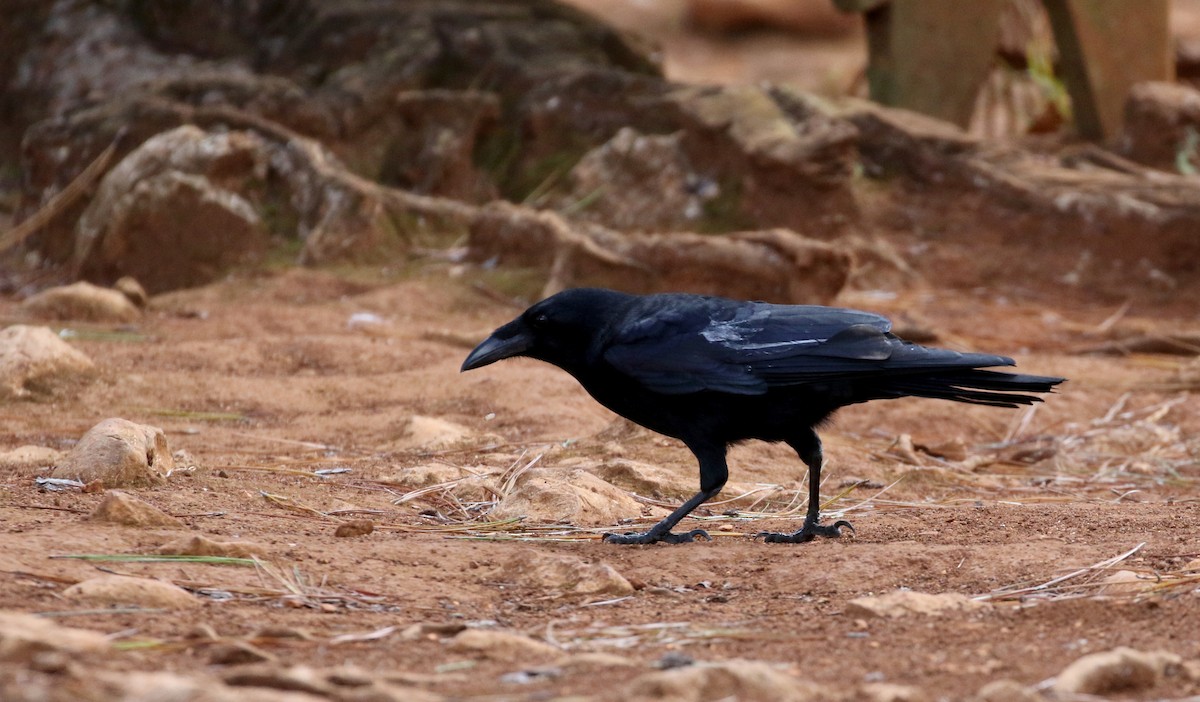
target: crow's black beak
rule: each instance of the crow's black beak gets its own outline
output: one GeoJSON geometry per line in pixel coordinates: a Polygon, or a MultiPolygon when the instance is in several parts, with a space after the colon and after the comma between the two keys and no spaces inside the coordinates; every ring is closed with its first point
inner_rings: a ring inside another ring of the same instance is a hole
{"type": "Polygon", "coordinates": [[[507,331],[503,326],[481,343],[469,354],[462,364],[460,372],[482,367],[503,359],[519,355],[532,348],[533,340],[531,335],[523,331],[518,331],[514,334],[505,338],[502,334],[507,331]]]}

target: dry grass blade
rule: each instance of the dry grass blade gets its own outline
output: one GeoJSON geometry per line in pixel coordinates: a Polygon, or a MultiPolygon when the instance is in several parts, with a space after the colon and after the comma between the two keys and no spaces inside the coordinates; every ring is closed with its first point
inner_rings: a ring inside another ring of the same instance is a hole
{"type": "Polygon", "coordinates": [[[293,606],[320,609],[328,609],[332,607],[377,608],[384,605],[385,598],[360,592],[348,591],[336,591],[328,588],[324,578],[318,583],[314,583],[296,567],[285,569],[277,565],[253,557],[260,577],[264,577],[264,588],[269,581],[277,584],[277,588],[269,588],[267,597],[281,599],[293,606]]]}
{"type": "Polygon", "coordinates": [[[468,522],[437,525],[424,524],[404,525],[382,525],[375,528],[385,530],[428,533],[452,533],[471,532],[488,533],[511,530],[522,522],[522,516],[489,522],[468,522]]]}
{"type": "Polygon", "coordinates": [[[1025,600],[1035,595],[1047,599],[1053,599],[1064,591],[1077,588],[1088,583],[1075,584],[1071,586],[1064,586],[1063,583],[1078,578],[1089,576],[1094,577],[1131,557],[1145,546],[1147,542],[1142,542],[1126,552],[1033,586],[1010,586],[973,598],[978,601],[988,601],[1025,600]]]}
{"type": "Polygon", "coordinates": [[[260,494],[267,502],[293,512],[322,519],[331,519],[327,515],[316,509],[300,503],[292,498],[284,496],[276,495],[260,490],[260,494]]]}
{"type": "Polygon", "coordinates": [[[224,470],[256,472],[273,473],[287,475],[294,475],[303,477],[324,478],[327,476],[315,472],[298,469],[286,468],[279,468],[264,466],[224,465],[219,468],[224,470]]]}
{"type": "Polygon", "coordinates": [[[88,192],[93,185],[106,173],[116,153],[117,146],[123,134],[119,135],[64,188],[50,199],[46,204],[0,238],[0,253],[7,251],[38,231],[60,213],[66,210],[88,192]]]}

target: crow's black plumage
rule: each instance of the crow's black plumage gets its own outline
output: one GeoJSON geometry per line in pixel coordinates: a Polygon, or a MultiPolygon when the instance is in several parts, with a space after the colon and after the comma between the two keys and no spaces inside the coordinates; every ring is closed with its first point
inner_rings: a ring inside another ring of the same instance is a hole
{"type": "Polygon", "coordinates": [[[817,536],[838,536],[846,522],[819,525],[819,490],[822,450],[815,428],[840,407],[876,399],[916,396],[1011,408],[1040,401],[1033,393],[1049,392],[1062,378],[1001,373],[980,368],[1015,365],[1006,357],[922,347],[891,335],[888,319],[871,313],[831,307],[769,304],[687,294],[631,295],[603,289],[572,289],[543,300],[497,330],[470,353],[461,368],[465,371],[519,355],[555,364],[575,377],[596,400],[616,413],[657,432],[680,439],[698,457],[701,491],[644,534],[606,534],[606,541],[618,543],[680,542],[707,535],[700,529],[676,535],[670,531],[685,515],[718,493],[727,480],[727,446],[748,439],[788,443],[809,468],[809,504],[804,527],[792,534],[765,534],[768,541],[806,542],[817,536]]]}

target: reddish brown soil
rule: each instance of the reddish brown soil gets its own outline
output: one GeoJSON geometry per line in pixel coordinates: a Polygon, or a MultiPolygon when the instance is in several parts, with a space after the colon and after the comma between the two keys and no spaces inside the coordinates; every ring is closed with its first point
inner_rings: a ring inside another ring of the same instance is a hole
{"type": "MultiPolygon", "coordinates": [[[[797,528],[797,516],[709,521],[715,542],[673,546],[619,547],[599,543],[597,531],[569,530],[572,540],[507,540],[478,531],[445,532],[454,504],[434,497],[393,504],[411,488],[388,480],[404,467],[435,461],[453,466],[507,467],[540,455],[542,467],[603,461],[619,455],[694,475],[693,458],[679,443],[621,428],[564,373],[532,361],[510,361],[462,376],[457,369],[469,346],[515,313],[434,263],[401,275],[390,269],[239,274],[224,283],[158,298],[133,335],[85,336],[72,343],[98,361],[102,377],[75,397],[0,407],[0,451],[29,443],[65,449],[102,418],[118,416],[164,427],[172,448],[189,450],[201,467],[134,494],[183,520],[184,530],[95,526],[83,519],[103,495],[39,491],[32,471],[0,473],[0,609],[57,614],[57,622],[113,634],[128,650],[80,661],[91,668],[223,674],[229,667],[210,662],[210,643],[188,637],[204,624],[228,640],[252,640],[284,662],[426,675],[425,688],[456,697],[547,699],[570,694],[621,700],[625,684],[670,652],[710,661],[740,658],[781,663],[797,676],[845,691],[878,681],[919,686],[932,699],[963,699],[997,678],[1037,685],[1082,655],[1122,645],[1200,659],[1200,600],[1194,582],[1131,596],[1095,586],[1109,571],[1087,573],[1058,588],[969,613],[863,621],[843,614],[850,599],[901,589],[977,596],[1044,582],[1143,546],[1118,567],[1173,579],[1200,555],[1200,400],[1181,389],[1200,386],[1200,371],[1191,359],[1167,356],[1091,356],[1076,351],[1106,341],[1105,323],[1120,303],[1063,300],[1053,286],[995,277],[986,289],[923,287],[891,295],[848,293],[838,303],[888,313],[903,327],[935,330],[940,344],[1013,355],[1023,370],[1071,378],[1033,414],[918,400],[878,402],[845,410],[823,431],[827,452],[826,510],[850,509],[856,537],[798,545],[766,545],[746,534],[797,528]],[[632,667],[566,669],[560,676],[521,685],[499,677],[546,661],[492,661],[452,650],[437,634],[409,642],[398,635],[334,645],[332,637],[418,623],[480,623],[488,620],[575,651],[611,651],[642,663],[632,667]],[[165,578],[199,592],[206,604],[194,611],[79,614],[80,604],[61,598],[62,589],[101,570],[165,578]],[[274,567],[304,582],[290,598],[282,580],[249,567],[94,562],[51,558],[70,554],[147,552],[185,533],[261,543],[274,567]],[[500,565],[559,554],[610,564],[639,588],[627,599],[573,597],[507,582],[500,565]],[[414,414],[464,423],[480,435],[448,451],[397,448],[404,424],[414,414]],[[972,468],[918,454],[915,466],[894,455],[892,443],[907,433],[918,446],[961,440],[970,458],[997,454],[1002,460],[972,468]],[[333,536],[339,522],[365,516],[376,522],[374,534],[348,539],[333,536]],[[349,327],[355,312],[376,312],[383,324],[349,327]],[[263,497],[266,492],[326,514],[289,510],[263,497]],[[281,627],[307,631],[309,640],[263,635],[281,627]],[[318,479],[302,472],[345,467],[351,471],[318,479]]],[[[767,39],[753,43],[750,59],[733,59],[708,38],[691,36],[660,15],[634,20],[676,41],[665,62],[674,78],[755,81],[782,59],[809,88],[842,91],[858,71],[854,39],[836,41],[815,65],[792,61],[767,39]]],[[[751,443],[732,451],[732,480],[803,490],[801,463],[784,448],[751,443]]],[[[1114,328],[1159,333],[1196,330],[1194,300],[1160,306],[1159,293],[1134,302],[1114,328]]],[[[1200,694],[1200,684],[1176,674],[1144,697],[1169,698],[1200,694]]],[[[938,260],[970,260],[972,251],[949,249],[938,260]]],[[[16,302],[3,300],[0,319],[16,321],[16,302]]],[[[947,286],[952,272],[933,268],[926,276],[947,286]]],[[[758,508],[783,509],[778,499],[758,508]]]]}
{"type": "MultiPolygon", "coordinates": [[[[142,340],[83,340],[75,343],[103,367],[102,378],[73,400],[5,406],[2,449],[33,443],[65,448],[100,418],[118,416],[163,426],[172,445],[196,455],[201,468],[135,494],[184,520],[189,533],[262,542],[276,565],[336,594],[377,593],[379,601],[328,600],[325,606],[289,606],[279,581],[242,567],[169,564],[98,564],[49,558],[65,554],[146,552],[181,534],[180,530],[97,527],[83,521],[101,495],[39,492],[31,474],[5,474],[0,485],[0,609],[45,612],[79,609],[58,595],[65,585],[105,570],[162,577],[196,588],[268,587],[275,595],[213,599],[195,612],[83,615],[62,620],[136,641],[159,640],[175,645],[129,650],[102,663],[108,668],[210,670],[204,646],[184,638],[202,623],[231,638],[250,638],[267,626],[297,627],[313,633],[314,641],[266,640],[283,661],[432,674],[434,691],[456,694],[596,693],[593,670],[522,686],[497,682],[523,663],[478,661],[469,671],[435,674],[470,656],[451,651],[436,638],[404,642],[395,637],[331,647],[329,637],[412,623],[490,620],[576,650],[613,651],[650,663],[675,650],[703,660],[745,658],[786,663],[801,677],[841,688],[879,680],[920,686],[935,695],[959,699],[998,677],[1037,684],[1082,654],[1124,645],[1199,658],[1200,599],[1185,586],[1154,595],[1102,597],[1090,586],[1075,600],[1004,601],[981,613],[864,621],[842,615],[849,599],[899,588],[980,595],[1021,583],[1036,584],[1146,544],[1121,567],[1148,572],[1177,573],[1200,552],[1200,502],[1196,498],[1197,461],[1168,446],[1141,447],[1142,454],[1088,453],[1060,443],[1058,456],[1034,465],[1001,462],[975,470],[909,465],[887,454],[900,433],[928,446],[958,437],[974,456],[1011,433],[1022,413],[916,400],[881,402],[844,410],[825,433],[828,455],[827,500],[851,479],[871,480],[826,509],[850,507],[857,537],[799,545],[768,545],[737,534],[797,527],[796,517],[738,521],[711,543],[647,547],[610,547],[585,534],[573,542],[472,540],[412,528],[445,523],[420,512],[447,508],[444,501],[391,502],[407,488],[386,482],[399,468],[433,460],[455,465],[506,465],[527,449],[551,468],[569,457],[597,462],[616,454],[692,473],[692,458],[677,443],[636,431],[617,441],[597,435],[614,421],[563,373],[532,361],[513,361],[461,376],[464,339],[476,339],[514,313],[433,266],[399,282],[371,271],[256,274],[159,298],[138,331],[142,340]],[[517,556],[533,561],[546,554],[566,554],[611,565],[642,589],[610,605],[503,582],[496,568],[517,556]],[[438,416],[502,437],[500,448],[425,453],[384,449],[412,414],[438,416]],[[263,491],[321,510],[367,510],[380,527],[366,538],[335,539],[335,526],[355,513],[323,517],[289,511],[265,500],[263,491]],[[680,622],[668,635],[635,628],[621,641],[604,627],[680,622]],[[367,310],[386,319],[374,328],[348,328],[349,315],[367,310]],[[1173,460],[1118,472],[1110,466],[1158,454],[1173,460]],[[322,479],[281,472],[336,467],[352,471],[322,479]]],[[[918,317],[949,343],[1015,355],[1022,369],[1071,377],[1021,431],[1018,437],[1080,437],[1126,392],[1135,411],[1176,397],[1148,389],[1177,379],[1182,361],[1155,357],[1107,358],[1072,354],[1113,309],[1060,308],[969,293],[933,290],[886,299],[850,293],[843,303],[918,317]]],[[[802,486],[799,461],[782,448],[755,443],[733,451],[733,480],[802,486]]],[[[1200,427],[1200,402],[1188,395],[1154,423],[1191,437],[1200,427]]],[[[609,697],[645,667],[605,671],[609,697]]],[[[1171,677],[1156,696],[1200,694],[1198,685],[1171,677]]],[[[1178,320],[1134,317],[1123,323],[1176,329],[1178,320]]],[[[1095,425],[1099,434],[1135,425],[1138,415],[1095,425]]]]}

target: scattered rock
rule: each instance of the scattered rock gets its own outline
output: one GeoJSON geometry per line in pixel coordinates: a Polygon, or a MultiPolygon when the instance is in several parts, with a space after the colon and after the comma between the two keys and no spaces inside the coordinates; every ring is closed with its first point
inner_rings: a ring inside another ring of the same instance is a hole
{"type": "Polygon", "coordinates": [[[713,173],[724,191],[711,208],[721,214],[713,224],[724,224],[717,231],[731,231],[739,220],[763,227],[780,227],[828,238],[846,231],[858,217],[858,207],[850,185],[858,160],[859,129],[845,119],[808,106],[801,110],[797,103],[818,101],[808,94],[788,93],[787,89],[742,85],[716,88],[711,86],[682,86],[673,90],[666,98],[685,135],[684,144],[692,163],[702,172],[713,173]]]}
{"type": "Polygon", "coordinates": [[[86,483],[101,479],[109,487],[137,487],[163,484],[175,465],[162,429],[153,426],[137,424],[121,418],[110,418],[101,422],[84,434],[68,456],[56,466],[51,476],[58,478],[71,478],[86,483]]]}
{"type": "Polygon", "coordinates": [[[1054,691],[1061,694],[1079,694],[1102,695],[1150,689],[1160,683],[1169,666],[1178,666],[1182,659],[1174,654],[1162,651],[1144,652],[1125,647],[1119,647],[1112,650],[1083,656],[1069,665],[1058,675],[1053,687],[1054,691]]]}
{"type": "Polygon", "coordinates": [[[981,688],[973,699],[973,702],[1041,702],[1043,699],[1033,688],[1009,679],[1003,679],[988,683],[981,688]]]}
{"type": "Polygon", "coordinates": [[[133,496],[120,491],[112,491],[107,494],[104,499],[87,518],[91,521],[137,527],[152,527],[185,528],[180,520],[133,496]]]}
{"type": "Polygon", "coordinates": [[[124,294],[138,309],[144,309],[148,302],[148,296],[145,290],[139,282],[134,278],[130,276],[124,276],[116,280],[112,288],[124,294]]]}
{"type": "MultiPolygon", "coordinates": [[[[223,676],[225,684],[235,689],[231,692],[247,697],[231,697],[230,702],[246,699],[251,700],[254,694],[297,695],[299,700],[317,702],[335,700],[349,702],[353,700],[387,702],[441,702],[442,696],[413,687],[393,685],[383,678],[357,669],[346,667],[327,669],[316,669],[301,665],[283,666],[271,663],[261,663],[235,667],[223,676]]],[[[276,699],[268,696],[266,700],[276,699]]]]}
{"type": "Polygon", "coordinates": [[[69,599],[76,599],[99,605],[131,605],[145,607],[175,609],[188,609],[200,607],[202,602],[187,591],[171,583],[159,580],[118,575],[104,575],[79,582],[63,591],[62,596],[69,599]]]}
{"type": "Polygon", "coordinates": [[[846,617],[873,617],[896,618],[912,614],[927,615],[938,615],[950,612],[970,611],[984,608],[988,605],[973,600],[959,593],[948,593],[934,594],[903,590],[898,590],[881,596],[857,598],[848,602],[844,611],[846,617]]]}
{"type": "Polygon", "coordinates": [[[475,434],[471,429],[450,421],[432,417],[414,415],[406,423],[398,440],[387,445],[388,449],[421,449],[434,450],[454,446],[473,438],[475,434]]]}
{"type": "Polygon", "coordinates": [[[672,702],[698,702],[723,699],[756,700],[779,702],[812,702],[836,699],[828,689],[811,682],[799,680],[767,663],[734,659],[717,663],[703,663],[645,674],[635,679],[626,690],[623,699],[632,701],[651,700],[668,700],[672,702]]]}
{"type": "Polygon", "coordinates": [[[272,654],[252,644],[242,641],[214,645],[208,648],[209,662],[214,665],[241,665],[259,663],[274,662],[277,658],[272,654]]]}
{"type": "Polygon", "coordinates": [[[197,458],[188,451],[184,449],[173,451],[172,458],[174,466],[173,471],[189,473],[194,472],[200,469],[200,464],[197,458]]]}
{"type": "Polygon", "coordinates": [[[364,536],[372,533],[375,525],[371,520],[365,519],[356,519],[339,524],[335,531],[335,537],[343,538],[364,536]]]}
{"type": "Polygon", "coordinates": [[[403,468],[394,474],[385,477],[383,481],[414,488],[421,488],[436,485],[443,485],[459,499],[465,502],[483,502],[495,499],[499,492],[499,486],[494,473],[484,472],[488,469],[470,469],[466,467],[439,463],[429,463],[403,468]]]}
{"type": "Polygon", "coordinates": [[[634,589],[630,582],[608,564],[588,562],[571,556],[546,554],[541,552],[529,551],[515,556],[494,574],[499,578],[533,587],[551,589],[563,594],[586,595],[596,595],[600,594],[620,596],[632,593],[634,589]]]}
{"type": "Polygon", "coordinates": [[[73,654],[107,650],[111,645],[106,636],[98,632],[62,626],[50,619],[25,613],[0,611],[0,661],[13,662],[27,662],[35,656],[48,651],[57,651],[73,654]]]}
{"type": "Polygon", "coordinates": [[[562,650],[550,644],[536,640],[524,635],[509,632],[483,629],[466,629],[450,640],[449,645],[452,651],[477,654],[485,658],[494,660],[527,662],[531,660],[559,659],[565,655],[562,650]]]}
{"type": "Polygon", "coordinates": [[[96,373],[95,365],[86,355],[68,345],[48,328],[14,324],[0,331],[0,401],[35,398],[49,395],[93,379],[96,373]]]}
{"type": "Polygon", "coordinates": [[[256,689],[232,686],[206,675],[185,675],[163,672],[95,672],[95,683],[103,692],[97,699],[118,699],[130,702],[159,702],[167,700],[175,700],[191,702],[327,702],[330,698],[288,688],[274,689],[256,689]]]}
{"type": "Polygon", "coordinates": [[[1103,594],[1113,596],[1128,595],[1134,595],[1148,590],[1155,585],[1155,580],[1144,578],[1137,572],[1126,570],[1119,570],[1109,575],[1102,580],[1104,584],[1099,591],[1103,594]]]}
{"type": "Polygon", "coordinates": [[[526,471],[518,477],[515,487],[498,502],[489,515],[496,519],[523,517],[535,522],[562,522],[580,525],[615,524],[619,519],[641,515],[641,505],[627,493],[585,471],[559,468],[535,468],[526,471]]]}
{"type": "Polygon", "coordinates": [[[12,469],[27,470],[52,466],[66,454],[60,451],[51,448],[31,445],[25,445],[6,451],[0,452],[0,469],[12,469]]]}
{"type": "Polygon", "coordinates": [[[860,691],[865,698],[871,702],[925,702],[930,699],[921,689],[914,686],[889,683],[868,683],[860,686],[860,691]]]}
{"type": "MultiPolygon", "coordinates": [[[[154,550],[156,554],[168,555],[209,556],[239,558],[248,558],[252,556],[265,554],[266,550],[261,545],[251,542],[219,542],[200,535],[191,535],[174,540],[154,550]]],[[[173,521],[174,518],[163,514],[173,521]]]]}
{"type": "Polygon", "coordinates": [[[31,316],[39,319],[118,323],[130,323],[140,316],[140,310],[121,292],[81,281],[70,285],[49,288],[31,296],[22,302],[21,309],[31,316]]]}

